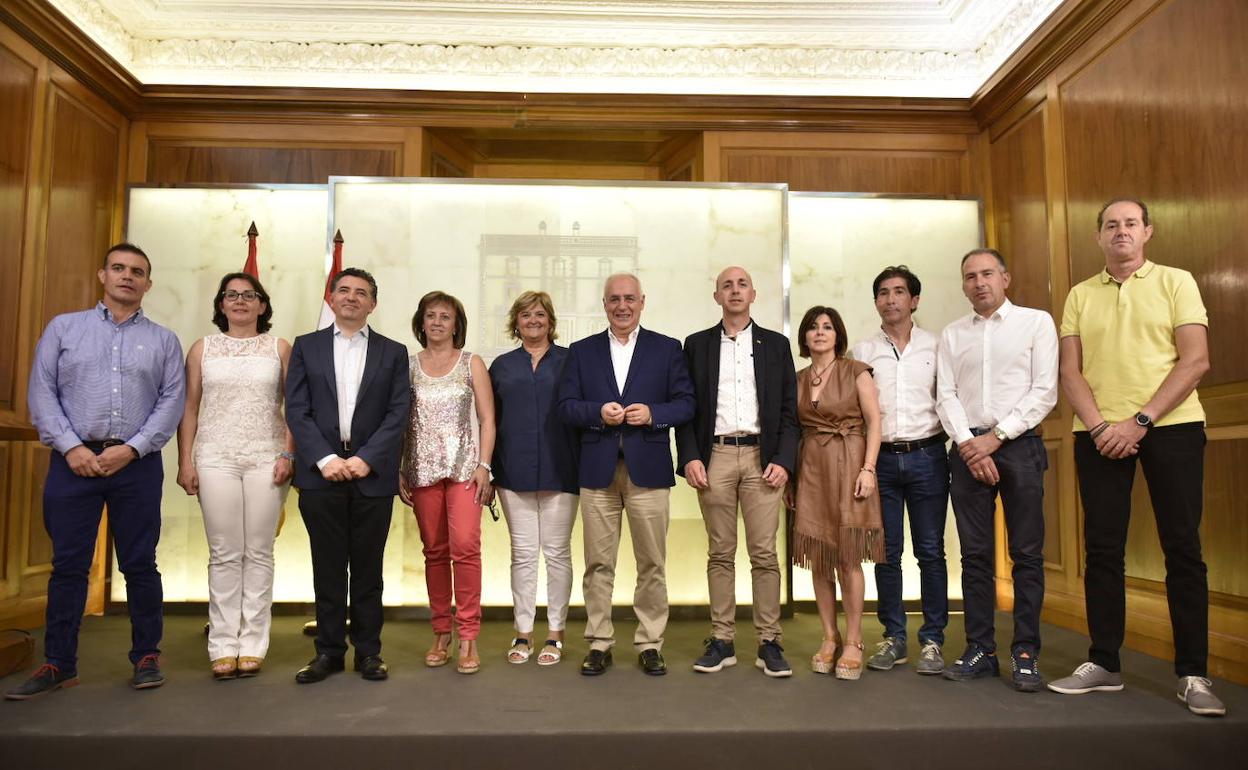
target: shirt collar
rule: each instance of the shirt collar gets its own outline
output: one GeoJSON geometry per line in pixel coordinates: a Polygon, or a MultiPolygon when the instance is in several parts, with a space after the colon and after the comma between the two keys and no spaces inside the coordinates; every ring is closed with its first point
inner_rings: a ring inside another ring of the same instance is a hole
{"type": "MultiPolygon", "coordinates": [[[[104,320],[111,322],[113,321],[112,313],[102,301],[97,301],[96,311],[100,316],[104,320]]],[[[128,318],[122,323],[137,323],[140,319],[145,317],[141,306],[135,313],[128,318]]]]}
{"type": "Polygon", "coordinates": [[[1004,321],[1015,306],[1007,297],[1001,306],[989,317],[985,318],[977,312],[972,312],[972,320],[977,323],[999,318],[1004,321]]]}
{"type": "MultiPolygon", "coordinates": [[[[342,335],[343,333],[336,321],[333,325],[333,335],[335,338],[339,338],[348,339],[342,335]]],[[[370,328],[367,324],[357,333],[361,335],[366,339],[368,339],[370,332],[370,328]]]]}
{"type": "MultiPolygon", "coordinates": [[[[752,338],[752,329],[754,325],[752,317],[745,327],[736,335],[739,339],[743,334],[747,339],[752,338]]],[[[721,320],[718,325],[721,335],[721,341],[728,340],[733,340],[734,338],[728,335],[721,320]]]]}
{"type": "MultiPolygon", "coordinates": [[[[1153,270],[1156,265],[1146,258],[1142,265],[1128,278],[1133,277],[1146,278],[1153,270]]],[[[1118,281],[1109,272],[1107,267],[1104,267],[1099,275],[1101,284],[1106,284],[1118,281]]]]}
{"type": "Polygon", "coordinates": [[[608,338],[613,343],[622,347],[623,347],[636,341],[641,327],[639,325],[630,332],[627,343],[621,343],[618,338],[610,328],[607,329],[608,338]]]}

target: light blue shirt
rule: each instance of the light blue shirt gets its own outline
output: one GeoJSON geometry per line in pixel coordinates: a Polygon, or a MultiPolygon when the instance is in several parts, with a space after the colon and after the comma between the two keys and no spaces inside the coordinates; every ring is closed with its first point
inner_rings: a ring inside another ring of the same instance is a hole
{"type": "Polygon", "coordinates": [[[173,436],[182,416],[185,397],[182,347],[173,332],[149,320],[141,309],[121,324],[115,324],[109,310],[101,301],[91,310],[57,315],[49,324],[38,342],[28,388],[28,408],[42,442],[63,454],[83,443],[118,439],[135,448],[141,456],[160,450],[173,436]]]}

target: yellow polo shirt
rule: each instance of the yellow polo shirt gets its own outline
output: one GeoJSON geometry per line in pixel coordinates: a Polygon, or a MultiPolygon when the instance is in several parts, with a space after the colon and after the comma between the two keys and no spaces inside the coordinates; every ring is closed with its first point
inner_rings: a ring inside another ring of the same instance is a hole
{"type": "MultiPolygon", "coordinates": [[[[1074,286],[1067,297],[1060,330],[1060,337],[1078,336],[1082,345],[1082,370],[1104,419],[1114,422],[1134,416],[1152,397],[1178,360],[1174,329],[1189,324],[1209,325],[1207,315],[1196,282],[1190,272],[1147,261],[1121,285],[1106,270],[1074,286]]],[[[1205,420],[1205,414],[1195,391],[1156,424],[1160,426],[1205,420]]],[[[1076,415],[1073,430],[1088,430],[1076,415]]]]}

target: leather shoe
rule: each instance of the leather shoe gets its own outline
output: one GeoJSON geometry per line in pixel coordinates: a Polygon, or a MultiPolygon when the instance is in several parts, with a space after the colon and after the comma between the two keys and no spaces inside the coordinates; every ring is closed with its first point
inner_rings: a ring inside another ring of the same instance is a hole
{"type": "Polygon", "coordinates": [[[355,661],[354,669],[360,673],[363,679],[371,681],[381,681],[388,678],[388,668],[380,655],[372,655],[355,661]]]}
{"type": "Polygon", "coordinates": [[[297,683],[304,684],[320,682],[327,678],[330,674],[343,671],[345,666],[342,658],[334,658],[324,654],[318,654],[306,665],[298,671],[295,677],[297,683]]]}
{"type": "Polygon", "coordinates": [[[612,664],[612,654],[610,650],[603,650],[591,649],[581,665],[581,674],[588,676],[595,676],[603,674],[612,664]]]}
{"type": "Polygon", "coordinates": [[[644,673],[653,676],[661,676],[667,674],[667,668],[663,657],[658,649],[648,649],[642,651],[639,655],[639,663],[644,673]]]}

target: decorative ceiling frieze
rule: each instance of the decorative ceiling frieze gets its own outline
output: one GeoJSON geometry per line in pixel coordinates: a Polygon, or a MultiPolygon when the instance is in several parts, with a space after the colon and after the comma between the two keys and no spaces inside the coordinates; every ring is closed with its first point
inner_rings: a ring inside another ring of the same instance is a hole
{"type": "Polygon", "coordinates": [[[1061,0],[783,0],[679,0],[662,2],[506,0],[406,2],[395,0],[289,0],[270,4],[235,0],[49,0],[144,84],[313,86],[540,92],[820,95],[967,97],[1060,5],[1061,0]]]}

